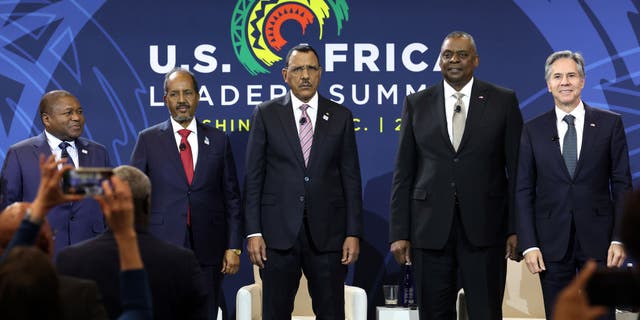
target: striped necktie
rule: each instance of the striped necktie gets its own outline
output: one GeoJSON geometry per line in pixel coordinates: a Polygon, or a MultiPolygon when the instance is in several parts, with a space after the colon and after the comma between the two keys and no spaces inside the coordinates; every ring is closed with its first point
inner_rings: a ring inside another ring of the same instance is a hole
{"type": "Polygon", "coordinates": [[[299,138],[306,168],[309,158],[313,140],[313,127],[309,116],[306,110],[310,107],[308,106],[310,105],[304,104],[299,107],[302,111],[302,116],[299,121],[300,125],[299,138]]]}

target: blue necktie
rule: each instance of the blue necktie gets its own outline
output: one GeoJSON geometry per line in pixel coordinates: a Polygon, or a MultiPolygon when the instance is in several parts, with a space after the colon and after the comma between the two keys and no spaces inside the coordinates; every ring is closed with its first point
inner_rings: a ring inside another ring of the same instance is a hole
{"type": "Polygon", "coordinates": [[[59,148],[61,149],[61,159],[66,158],[67,160],[67,164],[71,164],[72,166],[76,167],[73,160],[70,156],[66,148],[71,146],[68,142],[64,141],[59,144],[59,148]]]}
{"type": "Polygon", "coordinates": [[[563,157],[569,173],[572,178],[573,178],[577,162],[577,135],[574,122],[575,117],[571,115],[566,115],[563,119],[568,125],[568,129],[564,136],[563,145],[563,157]]]}

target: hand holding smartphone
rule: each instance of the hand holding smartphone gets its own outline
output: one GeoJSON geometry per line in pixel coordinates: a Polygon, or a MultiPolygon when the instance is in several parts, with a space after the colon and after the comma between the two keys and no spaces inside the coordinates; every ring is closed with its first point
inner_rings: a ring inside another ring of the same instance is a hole
{"type": "Polygon", "coordinates": [[[110,179],[113,174],[112,168],[84,167],[78,167],[64,173],[62,180],[62,189],[65,194],[70,194],[83,195],[87,197],[104,194],[104,191],[102,187],[102,181],[110,179]]]}

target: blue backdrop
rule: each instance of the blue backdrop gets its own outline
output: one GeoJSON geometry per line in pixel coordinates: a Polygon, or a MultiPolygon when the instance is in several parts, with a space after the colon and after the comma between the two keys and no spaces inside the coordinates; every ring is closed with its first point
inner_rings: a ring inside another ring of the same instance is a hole
{"type": "MultiPolygon", "coordinates": [[[[389,254],[387,241],[389,192],[403,97],[440,80],[437,60],[442,39],[450,30],[464,30],[475,36],[480,59],[476,77],[515,89],[526,121],[554,106],[543,79],[543,62],[552,51],[567,49],[582,52],[586,60],[587,76],[582,98],[589,104],[621,113],[626,127],[634,183],[639,178],[640,122],[638,102],[640,77],[639,1],[563,0],[533,1],[523,0],[451,1],[397,0],[393,1],[305,0],[170,1],[42,0],[21,1],[5,0],[0,4],[0,161],[11,144],[43,131],[36,109],[41,95],[48,90],[65,88],[78,96],[86,115],[85,136],[106,145],[115,166],[127,163],[138,131],[167,118],[168,113],[162,103],[162,74],[178,64],[195,72],[202,88],[197,118],[228,132],[231,138],[240,176],[244,174],[244,154],[251,111],[255,105],[285,92],[281,74],[283,56],[292,45],[305,41],[318,49],[324,69],[320,90],[322,94],[351,108],[355,117],[364,189],[365,227],[361,258],[350,270],[348,281],[367,290],[371,307],[381,304],[381,284],[398,280],[398,268],[389,254]]],[[[241,274],[225,279],[225,295],[232,311],[237,287],[253,282],[250,263],[243,254],[241,274]]]]}

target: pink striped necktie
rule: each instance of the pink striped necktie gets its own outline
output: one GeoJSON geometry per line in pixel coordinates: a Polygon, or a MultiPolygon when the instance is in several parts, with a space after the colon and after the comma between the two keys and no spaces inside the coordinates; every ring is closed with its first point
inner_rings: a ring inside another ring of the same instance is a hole
{"type": "Polygon", "coordinates": [[[299,134],[299,138],[306,168],[309,158],[311,148],[313,140],[313,129],[312,125],[311,120],[306,110],[310,107],[308,106],[310,105],[304,104],[299,107],[302,111],[302,117],[299,122],[300,124],[299,134]]]}

